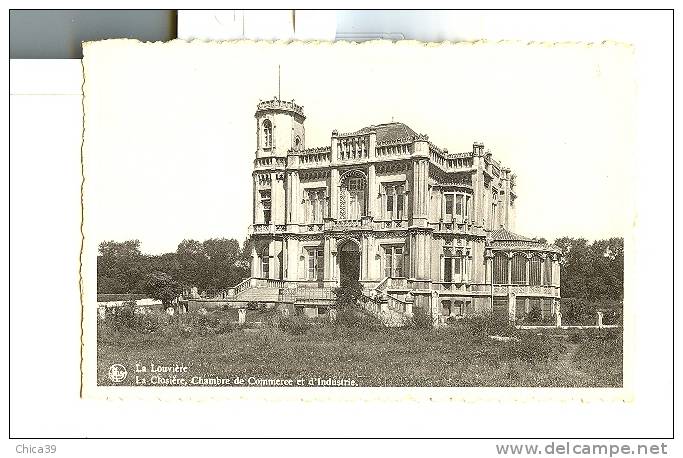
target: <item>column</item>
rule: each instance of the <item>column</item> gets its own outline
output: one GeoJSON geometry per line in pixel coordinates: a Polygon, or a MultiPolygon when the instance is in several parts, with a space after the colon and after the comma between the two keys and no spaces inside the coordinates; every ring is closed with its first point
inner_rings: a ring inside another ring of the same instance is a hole
{"type": "Polygon", "coordinates": [[[337,168],[332,168],[330,174],[330,204],[329,213],[330,217],[336,221],[338,219],[339,199],[339,172],[337,168]]]}
{"type": "Polygon", "coordinates": [[[251,277],[255,277],[259,276],[258,267],[259,269],[259,260],[257,254],[255,245],[252,242],[251,259],[252,257],[251,268],[251,277]]]}
{"type": "Polygon", "coordinates": [[[527,252],[525,255],[526,262],[525,263],[526,284],[526,285],[530,285],[531,284],[530,279],[530,266],[531,258],[530,256],[527,252]]]}
{"type": "Polygon", "coordinates": [[[512,260],[510,255],[508,252],[507,257],[507,276],[506,283],[509,284],[511,283],[511,268],[512,260]]]}
{"type": "Polygon", "coordinates": [[[515,293],[508,293],[508,318],[511,323],[514,323],[516,319],[516,297],[515,293]]]}
{"type": "Polygon", "coordinates": [[[492,265],[493,257],[490,255],[486,255],[485,262],[485,283],[489,285],[491,284],[492,280],[492,265]]]}
{"type": "Polygon", "coordinates": [[[412,220],[412,225],[421,226],[427,226],[428,189],[428,161],[424,159],[413,160],[413,184],[411,188],[412,192],[413,209],[412,220]]]}
{"type": "Polygon", "coordinates": [[[374,218],[376,217],[377,189],[376,181],[375,168],[375,164],[370,164],[368,168],[368,187],[367,191],[368,205],[368,215],[374,218]]]}
{"type": "Polygon", "coordinates": [[[332,165],[336,165],[338,161],[338,141],[337,132],[335,129],[332,133],[331,140],[331,151],[330,164],[332,165]]]}
{"type": "Polygon", "coordinates": [[[300,210],[301,205],[300,184],[299,173],[295,169],[291,174],[292,179],[291,188],[291,222],[296,224],[300,223],[300,210]]]}
{"type": "Polygon", "coordinates": [[[560,270],[559,261],[556,255],[553,255],[552,262],[552,277],[553,275],[552,282],[553,286],[560,287],[560,270]]]}
{"type": "Polygon", "coordinates": [[[298,280],[298,268],[299,246],[299,241],[290,237],[286,240],[287,246],[287,269],[286,280],[298,280]]]}

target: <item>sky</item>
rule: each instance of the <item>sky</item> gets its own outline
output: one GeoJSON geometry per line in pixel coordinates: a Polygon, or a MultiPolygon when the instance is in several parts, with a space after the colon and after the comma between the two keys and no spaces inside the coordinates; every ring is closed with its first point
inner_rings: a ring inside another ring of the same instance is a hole
{"type": "Polygon", "coordinates": [[[622,235],[633,222],[633,163],[635,138],[633,49],[623,45],[470,43],[424,45],[414,42],[294,44],[258,42],[199,42],[142,43],[132,40],[112,40],[84,45],[84,155],[86,236],[95,241],[140,239],[142,252],[153,254],[174,251],[182,239],[203,240],[214,237],[245,239],[251,219],[251,174],[256,144],[255,109],[259,100],[269,99],[278,94],[278,64],[281,69],[281,97],[305,107],[306,147],[329,145],[332,130],[347,132],[393,120],[403,122],[449,152],[470,152],[473,142],[483,142],[496,159],[516,173],[517,213],[515,232],[552,239],[563,236],[584,237],[590,240],[622,235]]]}

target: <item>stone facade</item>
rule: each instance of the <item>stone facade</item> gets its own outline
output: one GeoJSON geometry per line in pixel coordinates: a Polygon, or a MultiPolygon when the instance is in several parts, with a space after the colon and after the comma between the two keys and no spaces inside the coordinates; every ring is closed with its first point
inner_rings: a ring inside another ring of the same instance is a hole
{"type": "Polygon", "coordinates": [[[471,152],[452,153],[431,143],[427,135],[419,134],[406,125],[398,122],[368,126],[350,134],[332,131],[329,146],[306,147],[304,108],[293,102],[276,99],[260,102],[255,113],[256,143],[253,176],[253,224],[249,227],[253,246],[250,285],[260,281],[279,288],[332,288],[346,277],[358,279],[367,291],[381,291],[429,311],[437,321],[484,312],[510,318],[534,311],[550,318],[556,311],[559,294],[559,250],[553,246],[514,234],[516,200],[515,175],[491,156],[482,143],[474,143],[471,152]]]}

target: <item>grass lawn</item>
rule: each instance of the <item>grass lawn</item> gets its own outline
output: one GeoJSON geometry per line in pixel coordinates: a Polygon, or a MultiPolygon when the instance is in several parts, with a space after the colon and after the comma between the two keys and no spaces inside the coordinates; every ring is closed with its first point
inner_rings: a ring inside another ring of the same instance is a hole
{"type": "Polygon", "coordinates": [[[585,332],[567,339],[557,336],[558,331],[540,333],[536,331],[518,332],[515,336],[520,340],[498,341],[464,323],[452,327],[433,330],[412,328],[361,328],[318,324],[299,336],[270,326],[254,329],[239,329],[217,334],[209,332],[182,334],[162,328],[148,334],[131,330],[117,331],[108,328],[98,332],[98,385],[113,385],[106,372],[113,363],[124,364],[130,374],[122,384],[135,385],[135,364],[147,366],[188,366],[188,372],[178,375],[188,380],[195,376],[205,378],[217,377],[230,379],[254,377],[264,379],[328,378],[353,380],[357,386],[512,386],[617,387],[622,385],[622,341],[620,332],[585,332]]]}

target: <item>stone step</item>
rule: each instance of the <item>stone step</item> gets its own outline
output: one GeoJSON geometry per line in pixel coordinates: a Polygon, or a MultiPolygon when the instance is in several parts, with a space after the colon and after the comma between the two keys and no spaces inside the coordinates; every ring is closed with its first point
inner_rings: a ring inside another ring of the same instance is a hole
{"type": "Polygon", "coordinates": [[[253,288],[248,288],[238,294],[234,299],[235,301],[244,302],[278,302],[280,294],[279,293],[280,289],[275,287],[255,287],[253,288]]]}

